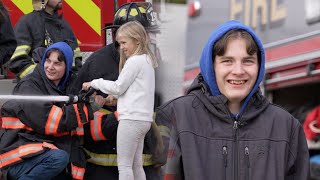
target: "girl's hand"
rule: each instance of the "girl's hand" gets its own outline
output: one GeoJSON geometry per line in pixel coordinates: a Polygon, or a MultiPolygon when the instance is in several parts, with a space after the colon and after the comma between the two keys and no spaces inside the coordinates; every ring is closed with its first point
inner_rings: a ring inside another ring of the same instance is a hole
{"type": "Polygon", "coordinates": [[[85,82],[84,84],[83,82],[82,89],[86,91],[91,87],[91,82],[85,82]]]}
{"type": "Polygon", "coordinates": [[[117,100],[114,96],[110,95],[108,95],[107,99],[106,97],[106,101],[105,105],[110,106],[116,106],[117,104],[117,100]]]}

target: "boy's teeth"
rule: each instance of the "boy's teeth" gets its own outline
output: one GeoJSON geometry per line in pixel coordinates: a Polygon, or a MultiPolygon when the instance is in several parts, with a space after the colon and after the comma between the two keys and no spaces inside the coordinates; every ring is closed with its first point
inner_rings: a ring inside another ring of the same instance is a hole
{"type": "Polygon", "coordinates": [[[245,81],[241,80],[240,81],[232,80],[229,82],[232,84],[241,85],[239,84],[244,84],[245,81]]]}

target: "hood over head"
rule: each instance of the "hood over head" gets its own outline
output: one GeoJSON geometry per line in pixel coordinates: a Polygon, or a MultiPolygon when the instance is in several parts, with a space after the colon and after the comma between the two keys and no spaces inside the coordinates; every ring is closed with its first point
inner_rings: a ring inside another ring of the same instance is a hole
{"type": "Polygon", "coordinates": [[[265,54],[263,46],[261,41],[259,38],[251,28],[245,25],[238,21],[232,20],[224,23],[217,28],[210,36],[202,52],[200,60],[200,71],[205,81],[208,85],[211,93],[214,96],[221,95],[220,91],[216,82],[215,73],[213,67],[213,48],[216,42],[224,35],[228,32],[234,29],[239,29],[247,31],[252,37],[256,43],[259,49],[258,53],[261,53],[258,55],[259,67],[259,71],[257,79],[252,89],[248,95],[245,99],[241,107],[240,112],[237,116],[242,113],[248,102],[254,93],[258,90],[259,86],[263,79],[265,71],[265,54]]]}
{"type": "Polygon", "coordinates": [[[67,43],[63,42],[57,42],[48,47],[45,52],[42,58],[42,61],[41,61],[43,69],[44,69],[44,63],[46,59],[46,56],[49,50],[53,49],[57,49],[61,51],[64,54],[66,62],[66,70],[65,74],[61,80],[60,81],[58,85],[58,87],[60,90],[65,88],[66,83],[68,80],[71,72],[73,60],[73,51],[72,49],[67,43]]]}

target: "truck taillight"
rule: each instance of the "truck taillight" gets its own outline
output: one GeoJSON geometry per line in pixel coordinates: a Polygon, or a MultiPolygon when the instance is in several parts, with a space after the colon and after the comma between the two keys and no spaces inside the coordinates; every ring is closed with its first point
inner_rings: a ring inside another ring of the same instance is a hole
{"type": "Polygon", "coordinates": [[[196,17],[200,15],[201,9],[201,5],[199,1],[198,0],[194,0],[196,1],[191,1],[193,2],[189,3],[188,8],[188,16],[191,17],[196,17]]]}

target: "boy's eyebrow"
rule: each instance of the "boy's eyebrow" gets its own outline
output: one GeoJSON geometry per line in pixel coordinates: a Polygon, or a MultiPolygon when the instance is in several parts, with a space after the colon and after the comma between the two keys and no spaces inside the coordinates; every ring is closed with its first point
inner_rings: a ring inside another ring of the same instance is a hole
{"type": "MultiPolygon", "coordinates": [[[[222,59],[234,59],[234,57],[232,56],[227,56],[221,55],[223,56],[219,56],[221,60],[222,59]]],[[[258,59],[253,55],[249,55],[243,58],[244,59],[252,59],[250,58],[258,59]]]]}
{"type": "Polygon", "coordinates": [[[47,60],[54,61],[52,59],[48,58],[45,59],[47,60]]]}
{"type": "MultiPolygon", "coordinates": [[[[55,61],[49,58],[46,58],[46,60],[55,61]]],[[[62,62],[64,61],[60,61],[59,58],[57,62],[62,62]]]]}
{"type": "Polygon", "coordinates": [[[249,56],[242,58],[245,59],[258,59],[258,58],[252,55],[249,55],[249,56]]]}
{"type": "Polygon", "coordinates": [[[233,59],[233,57],[229,56],[222,56],[224,55],[220,56],[219,55],[220,59],[233,59]]]}

